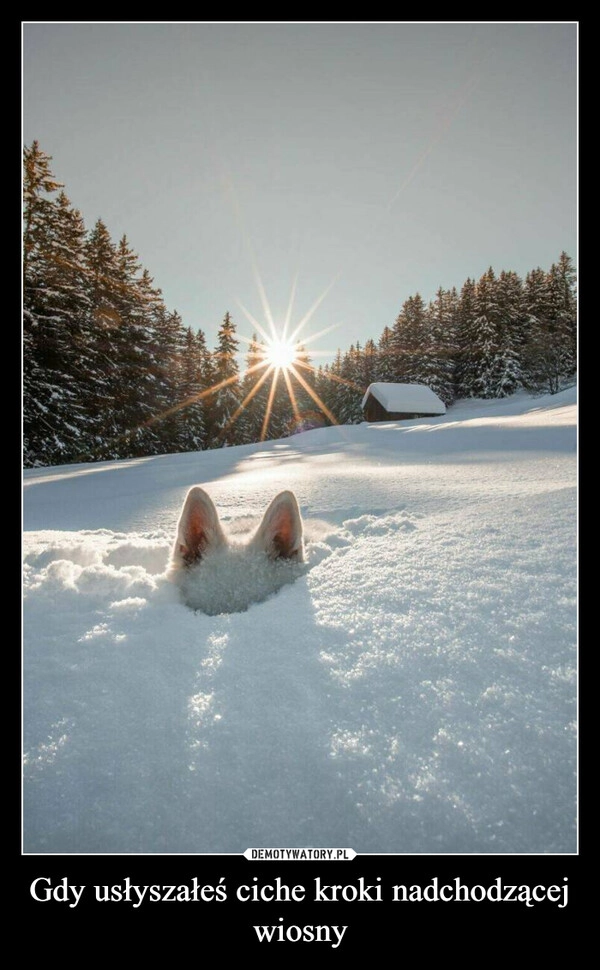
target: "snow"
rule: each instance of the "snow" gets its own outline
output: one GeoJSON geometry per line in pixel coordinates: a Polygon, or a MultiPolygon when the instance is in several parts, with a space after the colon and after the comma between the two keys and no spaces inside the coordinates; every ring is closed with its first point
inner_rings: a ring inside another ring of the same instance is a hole
{"type": "Polygon", "coordinates": [[[370,394],[390,413],[423,413],[435,415],[440,415],[446,413],[446,407],[440,399],[427,385],[376,382],[370,384],[362,400],[361,406],[364,408],[370,394]]]}
{"type": "Polygon", "coordinates": [[[362,853],[572,853],[576,851],[576,629],[575,527],[576,523],[575,393],[573,389],[552,397],[460,402],[441,418],[312,430],[281,441],[189,454],[25,471],[24,846],[25,852],[239,852],[259,846],[348,846],[362,853]],[[275,493],[294,490],[305,521],[307,568],[272,596],[242,612],[208,616],[185,607],[166,571],[179,512],[189,486],[200,483],[213,498],[226,531],[240,537],[260,518],[275,493]]]}

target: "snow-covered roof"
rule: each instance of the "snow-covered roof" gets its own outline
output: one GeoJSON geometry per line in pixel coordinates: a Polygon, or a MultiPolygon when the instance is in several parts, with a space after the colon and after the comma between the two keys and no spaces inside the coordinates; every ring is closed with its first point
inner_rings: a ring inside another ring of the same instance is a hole
{"type": "Polygon", "coordinates": [[[418,384],[409,384],[377,382],[369,385],[362,401],[363,409],[371,394],[390,413],[401,412],[435,414],[446,414],[446,407],[437,395],[427,386],[418,384]]]}

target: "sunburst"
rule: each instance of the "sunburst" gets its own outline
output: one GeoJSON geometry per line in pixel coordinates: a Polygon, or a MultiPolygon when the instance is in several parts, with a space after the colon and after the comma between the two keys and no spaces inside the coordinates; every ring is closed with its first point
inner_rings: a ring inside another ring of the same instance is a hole
{"type": "Polygon", "coordinates": [[[290,340],[279,338],[268,341],[264,347],[264,355],[266,362],[272,366],[281,370],[287,372],[293,364],[297,361],[300,351],[299,345],[290,340]]]}
{"type": "MultiPolygon", "coordinates": [[[[238,305],[255,331],[255,337],[251,340],[240,333],[238,336],[252,347],[252,363],[241,377],[242,381],[256,371],[261,374],[232,417],[229,426],[235,422],[261,386],[270,377],[271,381],[262,424],[261,441],[267,437],[278,382],[281,376],[292,407],[295,428],[306,426],[298,405],[297,392],[302,391],[313,401],[317,411],[324,415],[333,425],[339,422],[311,384],[310,378],[316,376],[316,368],[311,364],[307,354],[307,346],[331,331],[339,325],[329,326],[300,340],[300,335],[335,283],[334,278],[292,330],[291,324],[292,312],[296,289],[296,280],[293,284],[287,310],[283,323],[279,325],[271,311],[265,289],[255,267],[255,276],[265,322],[264,326],[246,308],[238,299],[238,305]],[[308,380],[300,374],[300,369],[304,370],[308,380]],[[256,343],[256,334],[260,334],[260,343],[256,343]]],[[[340,383],[352,384],[344,379],[335,377],[340,383]]],[[[312,351],[312,353],[327,355],[327,351],[312,351]]],[[[330,377],[329,372],[325,370],[324,377],[330,377]]]]}
{"type": "MultiPolygon", "coordinates": [[[[251,347],[248,365],[244,371],[235,374],[184,400],[149,419],[145,424],[151,424],[203,400],[210,400],[223,389],[230,385],[243,385],[246,394],[219,434],[225,440],[230,430],[264,386],[269,386],[260,436],[261,441],[267,438],[278,386],[284,387],[287,392],[293,413],[294,426],[297,430],[308,427],[318,412],[333,424],[338,424],[336,417],[315,390],[314,381],[317,371],[308,357],[307,346],[337,328],[340,324],[331,325],[300,339],[300,335],[334,284],[334,278],[292,330],[291,321],[296,285],[294,281],[286,314],[282,323],[278,324],[271,311],[264,287],[255,268],[256,282],[263,310],[264,326],[237,300],[238,305],[255,332],[255,336],[251,339],[238,332],[237,336],[251,347]],[[298,392],[302,392],[314,402],[315,410],[303,414],[299,408],[298,392]]],[[[321,372],[323,377],[336,383],[350,386],[359,393],[363,390],[349,380],[326,370],[321,372]]],[[[333,351],[310,351],[315,356],[330,356],[333,351]]]]}

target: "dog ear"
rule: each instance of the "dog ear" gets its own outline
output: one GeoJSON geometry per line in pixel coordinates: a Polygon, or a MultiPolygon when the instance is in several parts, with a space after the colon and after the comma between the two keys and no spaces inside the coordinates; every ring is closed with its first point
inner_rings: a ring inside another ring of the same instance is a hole
{"type": "Polygon", "coordinates": [[[175,545],[173,551],[173,559],[188,566],[203,558],[207,551],[218,548],[227,543],[219,521],[218,514],[214,504],[209,496],[202,488],[195,486],[188,493],[184,503],[178,524],[175,545]]]}
{"type": "Polygon", "coordinates": [[[297,501],[294,494],[288,490],[277,495],[270,504],[252,541],[254,546],[265,551],[270,558],[275,559],[282,558],[303,561],[304,557],[303,536],[303,526],[297,501]]]}

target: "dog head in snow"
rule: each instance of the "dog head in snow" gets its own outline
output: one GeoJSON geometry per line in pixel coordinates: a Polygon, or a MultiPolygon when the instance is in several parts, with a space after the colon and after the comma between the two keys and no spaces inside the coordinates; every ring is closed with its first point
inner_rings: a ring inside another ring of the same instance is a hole
{"type": "Polygon", "coordinates": [[[209,615],[245,611],[252,603],[260,602],[300,575],[304,561],[303,526],[296,498],[291,491],[283,491],[273,499],[255,533],[244,540],[229,538],[222,528],[214,503],[202,488],[195,486],[188,493],[181,512],[171,559],[171,576],[180,588],[185,604],[209,615]]]}

